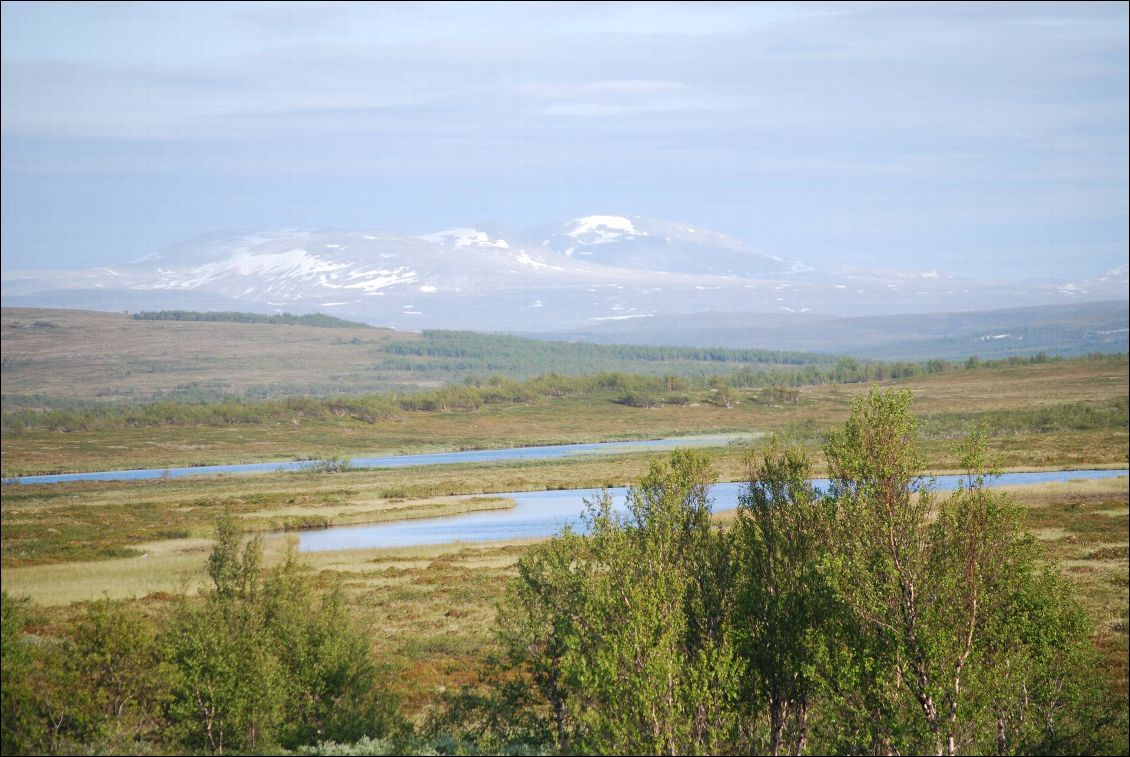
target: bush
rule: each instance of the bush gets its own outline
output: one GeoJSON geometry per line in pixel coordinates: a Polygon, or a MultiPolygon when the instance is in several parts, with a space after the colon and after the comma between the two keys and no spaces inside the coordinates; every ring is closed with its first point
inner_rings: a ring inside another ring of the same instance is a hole
{"type": "Polygon", "coordinates": [[[469,692],[449,704],[457,722],[470,723],[465,740],[478,744],[548,743],[565,753],[1092,753],[1125,749],[1125,699],[1112,707],[1094,682],[1097,660],[1084,614],[1066,581],[1044,561],[1037,542],[1020,527],[1020,508],[1004,493],[987,490],[984,434],[974,430],[958,449],[967,478],[963,487],[940,501],[923,478],[909,393],[875,391],[854,400],[850,417],[825,448],[832,483],[827,493],[812,488],[810,463],[802,450],[773,448],[751,459],[735,526],[725,530],[712,526],[707,488],[714,476],[705,457],[682,450],[655,464],[628,496],[628,513],[615,512],[608,494],[589,504],[583,536],[571,530],[525,551],[497,619],[497,631],[505,653],[480,694],[469,692]]]}
{"type": "Polygon", "coordinates": [[[288,748],[323,740],[351,741],[366,736],[381,737],[403,729],[395,699],[383,693],[366,639],[350,621],[340,591],[318,592],[308,571],[298,562],[292,548],[283,564],[262,575],[258,539],[251,540],[240,552],[238,535],[230,516],[220,522],[217,541],[208,564],[215,588],[202,608],[183,602],[167,641],[177,674],[169,716],[187,744],[209,749],[268,750],[277,745],[288,748]]]}
{"type": "Polygon", "coordinates": [[[328,458],[317,461],[308,466],[306,466],[301,470],[308,472],[328,474],[347,472],[355,469],[350,459],[343,456],[333,456],[328,458]]]}
{"type": "Polygon", "coordinates": [[[654,408],[658,404],[656,398],[650,394],[639,392],[630,392],[617,399],[617,403],[637,408],[654,408]]]}

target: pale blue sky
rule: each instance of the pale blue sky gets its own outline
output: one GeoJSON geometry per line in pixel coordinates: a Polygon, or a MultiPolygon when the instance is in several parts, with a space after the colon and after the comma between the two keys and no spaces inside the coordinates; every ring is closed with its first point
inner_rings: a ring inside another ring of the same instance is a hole
{"type": "Polygon", "coordinates": [[[415,233],[491,219],[520,229],[590,213],[633,214],[710,226],[782,257],[859,266],[934,269],[979,276],[1081,278],[1127,263],[1128,19],[1127,4],[521,4],[91,4],[3,3],[2,28],[3,269],[75,267],[122,263],[169,243],[220,228],[328,227],[379,228],[415,233]]]}

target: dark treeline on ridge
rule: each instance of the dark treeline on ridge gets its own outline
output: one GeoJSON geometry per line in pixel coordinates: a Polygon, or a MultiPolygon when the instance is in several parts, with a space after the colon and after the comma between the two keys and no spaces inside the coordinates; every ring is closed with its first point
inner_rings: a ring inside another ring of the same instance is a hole
{"type": "Polygon", "coordinates": [[[319,313],[296,315],[286,313],[273,315],[230,311],[217,311],[209,312],[178,310],[164,310],[160,311],[143,311],[133,314],[132,319],[142,321],[185,321],[208,322],[259,323],[265,324],[309,326],[327,328],[371,328],[368,324],[343,319],[319,313]]]}
{"type": "Polygon", "coordinates": [[[714,347],[677,347],[617,344],[597,344],[582,342],[557,342],[510,336],[463,331],[424,330],[420,341],[402,342],[389,345],[385,351],[397,354],[436,357],[476,357],[489,356],[500,361],[521,361],[535,363],[563,355],[582,362],[594,359],[638,360],[663,362],[680,361],[785,365],[804,365],[826,363],[834,359],[817,353],[759,349],[741,349],[714,347]]]}

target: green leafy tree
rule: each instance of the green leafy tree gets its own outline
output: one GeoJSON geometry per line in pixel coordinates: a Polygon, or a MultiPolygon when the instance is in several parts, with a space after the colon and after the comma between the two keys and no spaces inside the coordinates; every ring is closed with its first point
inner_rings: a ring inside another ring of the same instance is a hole
{"type": "MultiPolygon", "coordinates": [[[[844,429],[831,436],[826,449],[838,504],[839,527],[835,543],[842,559],[840,592],[854,614],[861,633],[857,649],[874,668],[873,700],[879,702],[883,735],[896,749],[954,754],[985,746],[987,731],[994,733],[997,749],[1008,749],[1010,722],[1023,718],[1030,703],[1044,698],[1037,690],[1062,680],[1049,666],[1069,651],[1069,639],[1085,638],[1077,609],[1057,588],[1054,580],[1040,578],[1035,541],[1022,530],[1019,509],[1006,494],[988,490],[984,434],[975,430],[959,449],[966,472],[965,484],[938,504],[928,483],[917,475],[924,465],[914,437],[918,423],[910,412],[911,393],[875,390],[855,401],[844,429]],[[898,697],[909,693],[918,718],[904,719],[911,711],[899,706],[898,697]]],[[[1064,713],[1062,700],[1053,702],[1047,716],[1054,722],[1064,713]]]]}
{"type": "Polygon", "coordinates": [[[61,639],[35,638],[24,634],[27,621],[24,600],[13,599],[5,592],[3,596],[3,676],[1,689],[3,693],[2,750],[4,754],[24,754],[74,752],[95,738],[99,729],[99,722],[88,688],[84,686],[68,658],[66,646],[61,639]]]}
{"type": "Polygon", "coordinates": [[[230,513],[218,521],[216,541],[208,561],[208,572],[213,581],[213,590],[201,607],[182,599],[167,637],[167,655],[173,668],[172,700],[168,712],[177,734],[190,746],[203,747],[213,754],[269,748],[277,742],[277,731],[283,715],[285,680],[264,623],[263,612],[257,600],[260,577],[261,550],[259,538],[252,539],[241,549],[241,536],[230,513]]]}
{"type": "Polygon", "coordinates": [[[240,598],[252,600],[258,587],[262,557],[261,539],[256,537],[247,541],[241,551],[242,536],[231,513],[226,513],[217,523],[216,540],[208,559],[208,573],[213,583],[214,597],[224,603],[240,598]]]}
{"type": "Polygon", "coordinates": [[[738,401],[737,395],[730,383],[725,377],[719,376],[713,376],[709,381],[709,385],[712,395],[712,401],[719,406],[729,409],[733,407],[738,401]]]}
{"type": "Polygon", "coordinates": [[[930,744],[912,741],[914,748],[941,752],[942,718],[939,712],[938,686],[931,643],[925,624],[923,593],[930,580],[928,524],[933,498],[928,487],[921,487],[918,474],[924,465],[914,439],[918,423],[910,413],[911,393],[873,390],[865,398],[854,399],[851,414],[843,429],[831,435],[826,452],[843,524],[840,548],[846,570],[840,587],[866,633],[867,656],[885,658],[891,670],[875,680],[869,697],[883,716],[882,728],[893,733],[892,713],[897,708],[895,687],[904,686],[914,697],[930,736],[930,744]]]}
{"type": "Polygon", "coordinates": [[[168,668],[162,658],[155,631],[136,605],[105,599],[92,604],[76,628],[67,650],[68,665],[74,670],[103,726],[103,739],[122,745],[131,740],[150,741],[160,735],[162,710],[168,695],[168,668]]]}
{"type": "Polygon", "coordinates": [[[2,678],[0,689],[0,714],[2,726],[0,745],[4,754],[26,753],[33,751],[39,723],[35,713],[36,698],[32,680],[33,664],[33,654],[23,637],[25,622],[24,601],[13,597],[4,591],[0,593],[0,674],[2,678]]]}
{"type": "Polygon", "coordinates": [[[169,658],[175,670],[169,714],[175,733],[187,746],[206,749],[213,754],[235,751],[269,750],[277,741],[277,731],[283,714],[284,678],[253,607],[227,608],[222,602],[210,597],[203,609],[184,605],[177,614],[171,633],[169,658]]]}
{"type": "MultiPolygon", "coordinates": [[[[499,608],[498,635],[505,651],[507,670],[524,670],[530,681],[531,694],[514,691],[502,681],[496,686],[503,694],[503,700],[519,705],[507,709],[511,721],[518,720],[521,706],[541,702],[549,711],[519,732],[535,741],[553,740],[560,752],[569,754],[576,739],[578,725],[573,711],[574,697],[579,695],[580,681],[576,680],[574,663],[585,641],[581,624],[588,579],[585,540],[567,528],[560,536],[530,548],[518,562],[518,579],[509,584],[506,598],[499,608]],[[538,721],[551,723],[550,727],[537,729],[538,721]]],[[[491,731],[511,730],[499,724],[491,724],[491,731]]]]}
{"type": "Polygon", "coordinates": [[[587,534],[583,539],[569,532],[550,546],[538,549],[521,559],[518,580],[500,614],[504,627],[502,635],[512,660],[522,663],[543,704],[558,749],[573,751],[677,754],[722,752],[730,748],[737,725],[733,701],[738,667],[726,634],[729,593],[717,566],[728,567],[728,545],[711,526],[709,488],[715,476],[707,458],[696,452],[676,451],[667,462],[656,461],[638,486],[629,491],[627,515],[615,513],[608,494],[589,504],[587,534]]]}
{"type": "Polygon", "coordinates": [[[736,604],[733,621],[739,653],[746,667],[742,690],[753,714],[764,703],[769,719],[769,752],[775,756],[785,749],[792,754],[804,753],[808,742],[810,709],[815,705],[823,676],[835,676],[834,667],[827,663],[836,655],[837,627],[842,611],[828,573],[831,567],[825,557],[833,531],[833,514],[827,501],[812,487],[810,462],[800,449],[779,449],[775,441],[762,455],[748,456],[748,487],[740,497],[735,532],[737,569],[736,604]]]}
{"type": "Polygon", "coordinates": [[[963,484],[948,497],[936,496],[923,468],[909,392],[875,391],[854,400],[850,417],[825,446],[832,483],[826,496],[812,488],[810,464],[801,451],[774,446],[749,460],[748,482],[732,529],[712,526],[709,488],[715,476],[707,458],[686,450],[654,462],[619,513],[608,493],[589,503],[582,534],[569,531],[524,553],[498,617],[506,664],[488,676],[492,691],[462,698],[452,712],[473,720],[476,730],[461,731],[459,743],[497,750],[521,743],[552,743],[562,753],[822,752],[827,753],[1089,753],[1125,750],[1125,707],[1112,707],[1093,680],[1096,654],[1085,618],[1069,586],[1022,527],[1021,510],[1006,493],[991,490],[984,432],[975,429],[957,450],[966,472],[963,484]]]}
{"type": "Polygon", "coordinates": [[[352,623],[340,591],[322,592],[291,550],[282,564],[264,574],[259,538],[244,541],[230,514],[219,521],[216,541],[207,564],[214,588],[201,604],[182,600],[167,640],[168,657],[174,670],[170,718],[184,742],[211,752],[265,750],[278,746],[290,748],[325,740],[350,741],[366,736],[379,737],[404,730],[405,725],[398,713],[396,700],[382,692],[368,642],[352,623]]]}
{"type": "Polygon", "coordinates": [[[381,691],[368,642],[353,624],[339,587],[327,592],[318,591],[307,569],[299,563],[292,547],[283,563],[268,574],[260,594],[265,635],[269,636],[284,680],[285,697],[279,739],[283,746],[291,747],[325,740],[350,741],[366,736],[380,736],[397,731],[403,726],[396,709],[396,700],[381,691]]]}

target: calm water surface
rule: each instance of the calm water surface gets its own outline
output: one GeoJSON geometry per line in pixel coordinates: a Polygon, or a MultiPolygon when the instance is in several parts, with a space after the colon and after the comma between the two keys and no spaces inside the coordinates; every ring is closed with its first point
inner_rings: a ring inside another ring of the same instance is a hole
{"type": "MultiPolygon", "coordinates": [[[[576,489],[568,490],[500,493],[496,495],[514,499],[518,506],[509,510],[480,512],[440,518],[423,519],[376,525],[344,526],[298,533],[299,551],[322,551],[382,547],[390,547],[542,537],[552,536],[568,523],[579,528],[585,499],[599,495],[601,489],[576,489]]],[[[1085,470],[1004,474],[990,481],[991,486],[1036,484],[1084,479],[1101,479],[1128,475],[1128,470],[1085,470]]],[[[715,512],[736,508],[741,483],[721,483],[711,488],[715,512]]],[[[936,478],[936,490],[947,491],[955,489],[962,476],[940,476],[936,478]]],[[[610,488],[618,510],[624,511],[627,488],[610,488]]],[[[825,478],[814,481],[817,487],[824,488],[829,484],[825,478]]]]}
{"type": "MultiPolygon", "coordinates": [[[[350,463],[355,468],[384,468],[565,458],[574,456],[615,454],[643,449],[660,450],[688,447],[724,446],[730,443],[744,442],[761,437],[762,433],[746,434],[725,434],[632,441],[539,446],[440,453],[351,458],[350,463]]],[[[293,461],[285,462],[188,467],[160,469],[140,469],[17,477],[5,480],[23,484],[38,484],[80,481],[139,480],[205,475],[300,471],[318,465],[318,461],[293,461]]]]}

